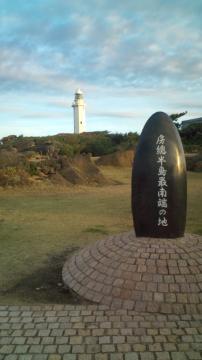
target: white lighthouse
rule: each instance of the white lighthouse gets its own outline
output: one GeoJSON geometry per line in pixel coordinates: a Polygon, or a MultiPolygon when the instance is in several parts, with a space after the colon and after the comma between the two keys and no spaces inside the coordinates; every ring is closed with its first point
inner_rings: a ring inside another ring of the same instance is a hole
{"type": "Polygon", "coordinates": [[[79,89],[77,89],[75,93],[75,97],[72,106],[74,110],[74,132],[75,134],[79,134],[85,131],[85,105],[82,91],[79,89]]]}

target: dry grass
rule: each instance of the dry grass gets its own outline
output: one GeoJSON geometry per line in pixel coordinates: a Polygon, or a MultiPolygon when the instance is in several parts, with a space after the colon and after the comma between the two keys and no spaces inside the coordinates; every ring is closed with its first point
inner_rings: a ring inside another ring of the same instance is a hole
{"type": "MultiPolygon", "coordinates": [[[[65,254],[75,248],[85,245],[109,234],[123,232],[132,228],[132,221],[130,203],[130,185],[131,169],[125,168],[102,167],[103,174],[108,178],[118,181],[123,185],[112,185],[100,187],[89,187],[59,188],[53,187],[37,190],[6,190],[0,192],[0,227],[1,231],[0,236],[1,245],[0,260],[0,303],[50,302],[67,301],[67,295],[59,295],[55,285],[47,292],[36,292],[35,287],[40,287],[42,282],[54,277],[55,284],[60,281],[61,268],[65,254]],[[55,255],[59,260],[55,262],[55,255]],[[26,287],[26,283],[31,285],[26,287]]],[[[201,216],[202,212],[202,174],[189,173],[188,180],[188,205],[187,232],[202,234],[201,216]]]]}
{"type": "Polygon", "coordinates": [[[188,172],[188,193],[187,214],[187,219],[186,232],[199,234],[202,235],[202,173],[188,172]]]}

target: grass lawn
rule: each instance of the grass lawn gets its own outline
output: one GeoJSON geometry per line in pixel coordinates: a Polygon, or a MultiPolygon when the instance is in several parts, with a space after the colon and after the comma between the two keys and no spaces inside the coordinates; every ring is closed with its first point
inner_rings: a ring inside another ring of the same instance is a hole
{"type": "MultiPolygon", "coordinates": [[[[46,302],[60,303],[80,301],[64,289],[61,283],[61,269],[66,256],[77,248],[94,241],[109,234],[123,232],[132,228],[132,221],[130,203],[130,182],[131,170],[127,168],[122,168],[103,167],[102,170],[105,176],[122,182],[122,185],[113,185],[101,187],[84,187],[65,189],[50,188],[45,190],[34,190],[30,191],[22,190],[8,190],[0,192],[0,240],[1,244],[0,251],[0,304],[42,303],[46,302]]],[[[187,232],[202,234],[201,216],[202,212],[202,173],[188,173],[188,201],[187,232]]]]}

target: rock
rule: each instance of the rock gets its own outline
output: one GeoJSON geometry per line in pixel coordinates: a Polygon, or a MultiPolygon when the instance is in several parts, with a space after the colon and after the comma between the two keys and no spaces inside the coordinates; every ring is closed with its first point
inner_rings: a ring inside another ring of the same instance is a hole
{"type": "Polygon", "coordinates": [[[135,231],[137,236],[143,237],[174,238],[183,236],[186,222],[186,202],[187,198],[186,169],[184,153],[180,137],[176,128],[169,116],[162,112],[157,112],[148,120],[142,132],[139,143],[137,148],[133,166],[132,183],[132,207],[135,231]]]}

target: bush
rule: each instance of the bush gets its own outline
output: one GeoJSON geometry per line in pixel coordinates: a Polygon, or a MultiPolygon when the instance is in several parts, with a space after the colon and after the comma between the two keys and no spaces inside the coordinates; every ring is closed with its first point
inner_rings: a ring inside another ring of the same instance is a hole
{"type": "Polygon", "coordinates": [[[184,152],[187,153],[200,153],[202,150],[202,146],[198,145],[189,144],[185,144],[183,146],[184,148],[184,152]]]}
{"type": "Polygon", "coordinates": [[[187,170],[190,171],[198,172],[202,172],[202,154],[198,154],[191,156],[187,156],[186,159],[187,170]]]}
{"type": "Polygon", "coordinates": [[[0,168],[11,167],[19,166],[19,165],[23,163],[25,158],[24,157],[22,154],[16,153],[18,152],[11,150],[13,151],[1,150],[0,153],[0,168]]]}
{"type": "Polygon", "coordinates": [[[8,168],[0,169],[0,186],[7,187],[5,186],[10,186],[25,185],[29,183],[29,180],[28,175],[23,169],[19,169],[15,167],[6,167],[8,168]]]}
{"type": "Polygon", "coordinates": [[[198,145],[202,147],[202,124],[198,123],[200,124],[195,123],[197,124],[192,124],[188,126],[181,130],[180,129],[180,133],[183,143],[187,145],[198,145]]]}
{"type": "Polygon", "coordinates": [[[73,157],[74,153],[74,147],[72,145],[66,144],[61,144],[60,146],[59,155],[65,155],[63,156],[73,157]]]}
{"type": "Polygon", "coordinates": [[[28,162],[26,165],[26,169],[27,171],[31,176],[38,175],[38,168],[36,163],[34,162],[28,162]]]}

